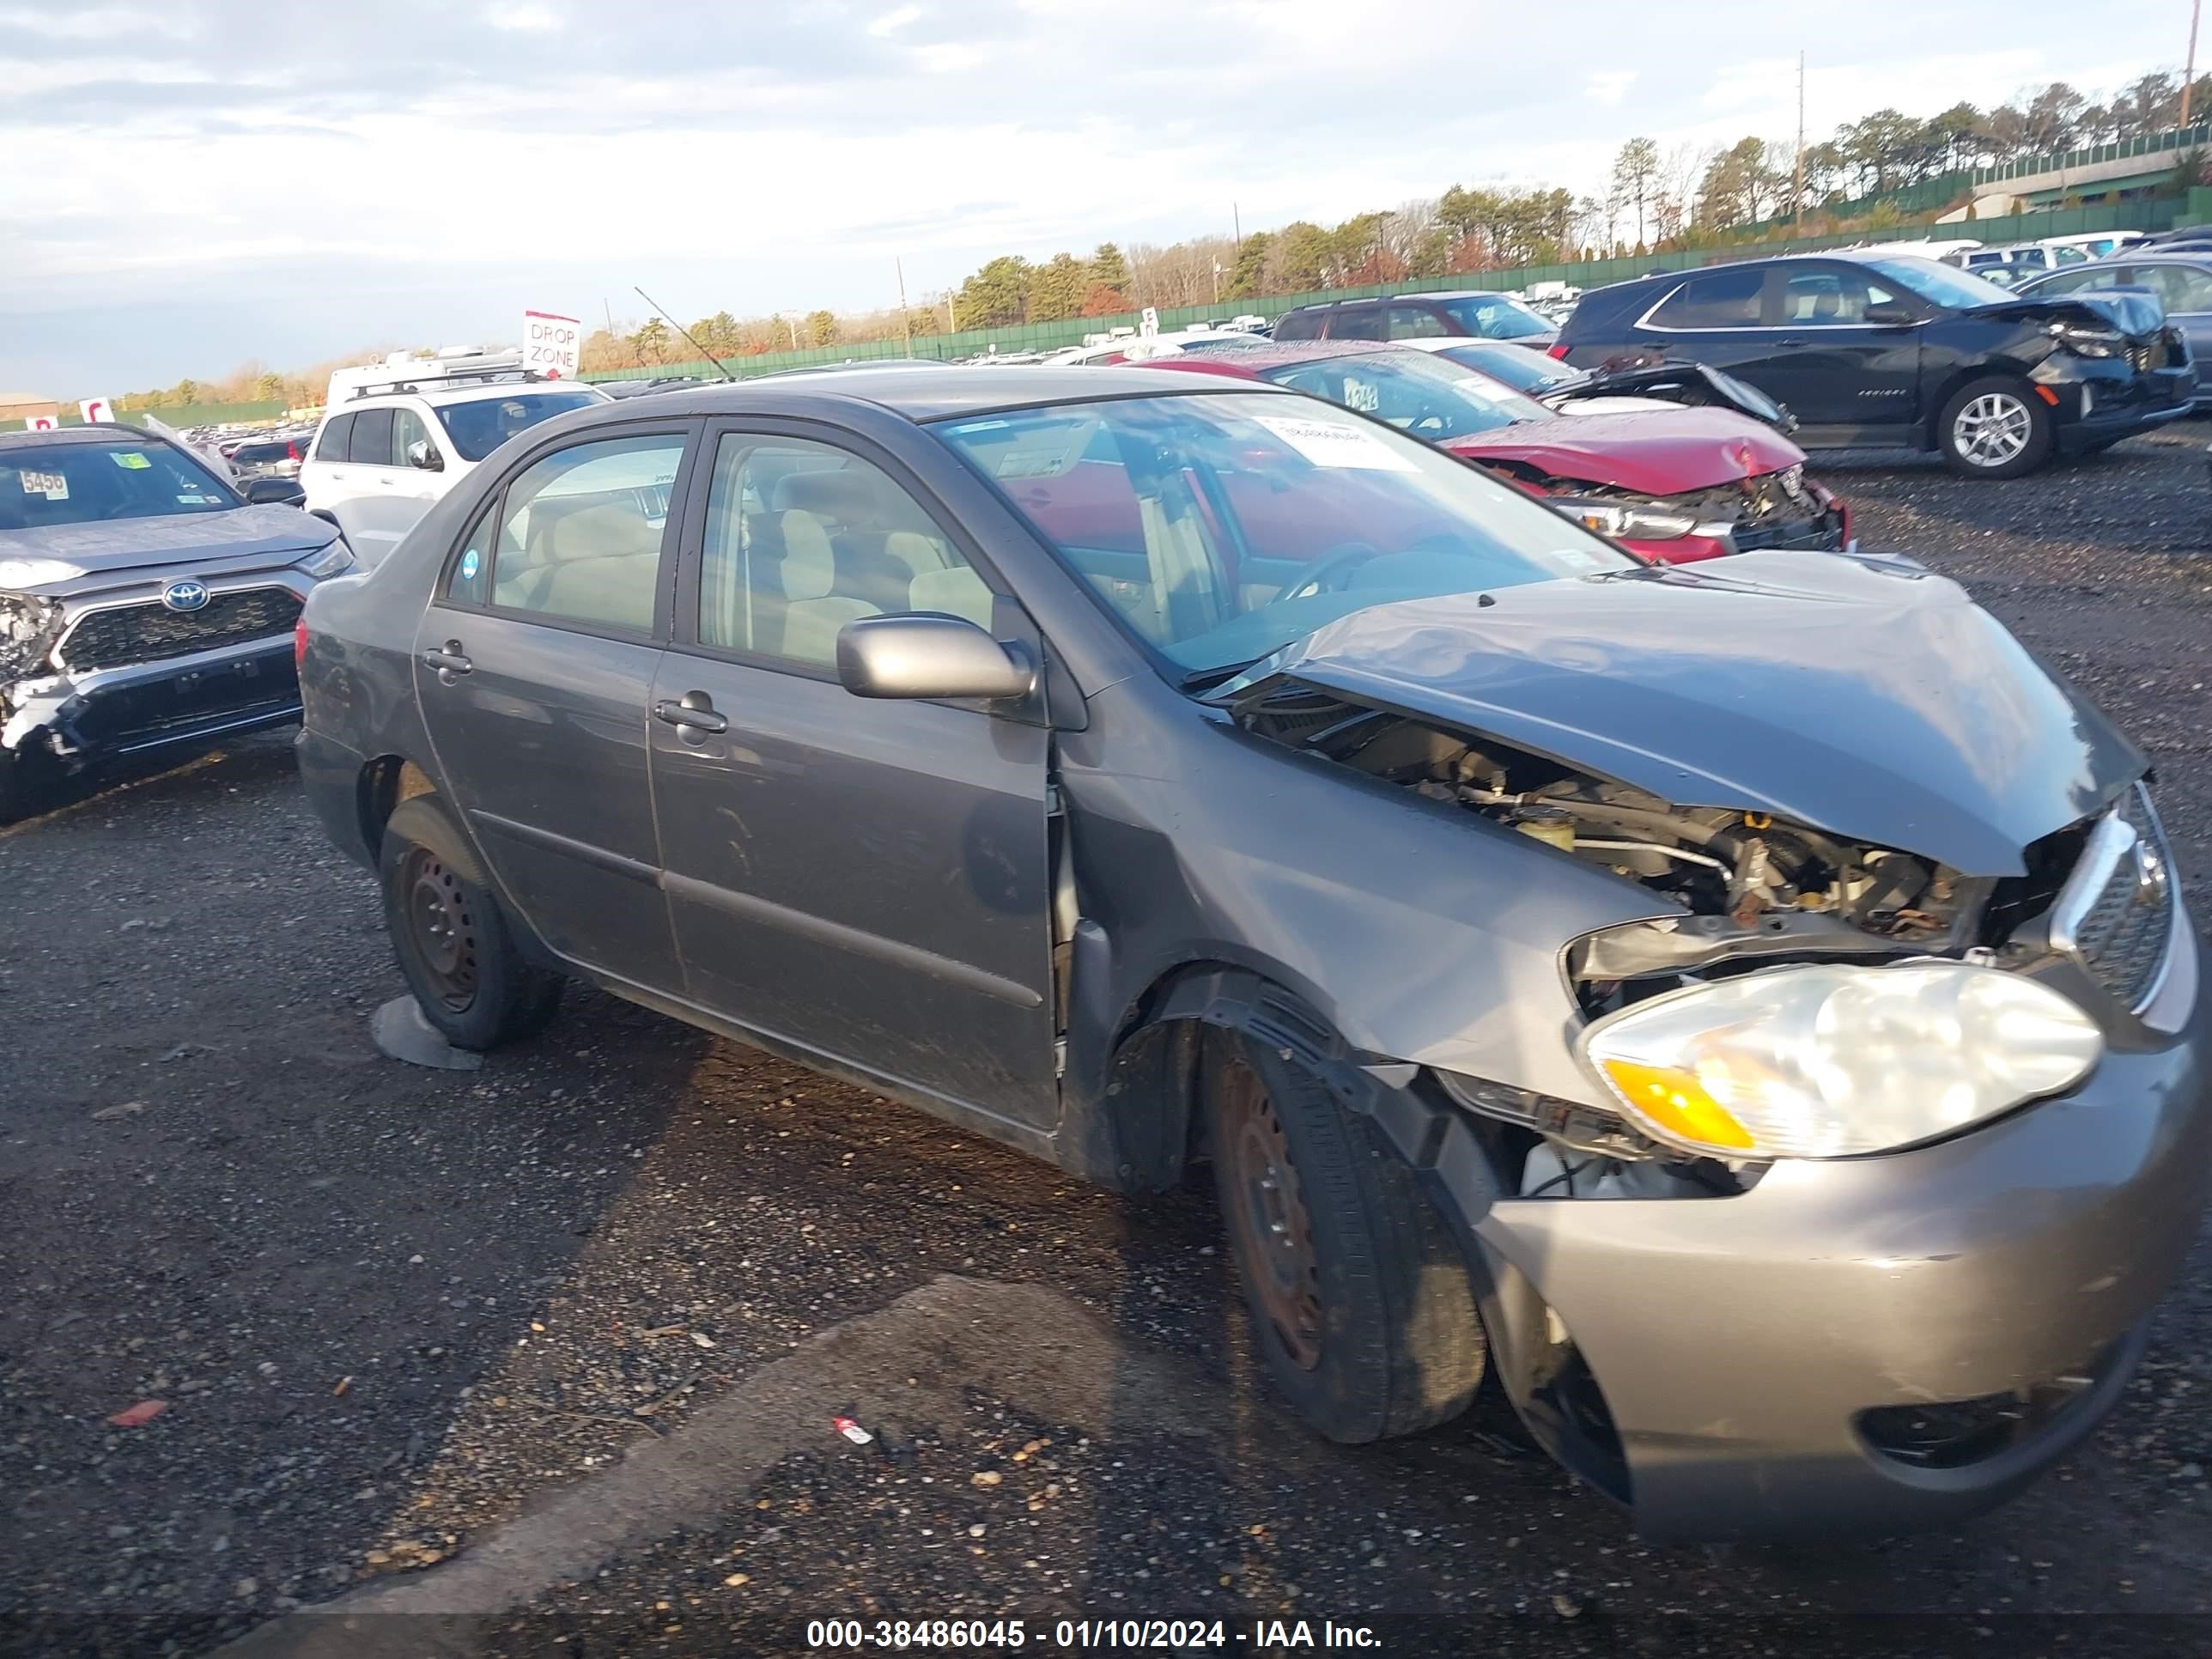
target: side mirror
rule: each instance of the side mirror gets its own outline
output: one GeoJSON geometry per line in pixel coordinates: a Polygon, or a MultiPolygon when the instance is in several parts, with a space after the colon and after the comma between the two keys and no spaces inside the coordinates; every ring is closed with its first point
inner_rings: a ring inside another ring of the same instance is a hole
{"type": "Polygon", "coordinates": [[[1036,667],[1022,647],[1000,641],[971,622],[942,615],[911,614],[862,618],[845,624],[837,635],[837,666],[840,681],[854,696],[884,699],[1009,698],[1027,696],[1036,682],[1036,667]]]}
{"type": "Polygon", "coordinates": [[[443,459],[427,440],[417,440],[407,444],[405,456],[408,465],[415,469],[433,471],[443,471],[443,459]]]}
{"type": "Polygon", "coordinates": [[[1869,304],[1863,314],[1865,322],[1869,325],[1884,326],[1907,325],[1917,320],[1915,314],[1908,307],[1892,302],[1869,304]]]}
{"type": "Polygon", "coordinates": [[[294,479],[279,477],[263,477],[248,481],[244,484],[242,492],[246,501],[254,505],[273,504],[277,505],[302,506],[306,498],[301,486],[294,479]]]}

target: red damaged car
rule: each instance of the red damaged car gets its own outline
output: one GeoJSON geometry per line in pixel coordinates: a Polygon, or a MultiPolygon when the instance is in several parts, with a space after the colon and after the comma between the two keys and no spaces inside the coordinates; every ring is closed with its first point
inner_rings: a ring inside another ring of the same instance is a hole
{"type": "Polygon", "coordinates": [[[1729,411],[1707,408],[1568,417],[1480,373],[1441,357],[1377,343],[1302,340],[1214,354],[1199,350],[1146,366],[1265,380],[1312,393],[1418,435],[1537,495],[1624,547],[1648,558],[1680,563],[1756,549],[1837,550],[1850,543],[1849,508],[1826,489],[1803,476],[1804,451],[1767,425],[1729,411]]]}

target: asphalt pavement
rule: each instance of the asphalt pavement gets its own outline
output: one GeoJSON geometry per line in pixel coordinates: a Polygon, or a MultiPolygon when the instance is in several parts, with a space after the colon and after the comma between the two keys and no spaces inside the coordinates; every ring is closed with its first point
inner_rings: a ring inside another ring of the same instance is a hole
{"type": "MultiPolygon", "coordinates": [[[[2148,1366],[2119,1413],[2052,1480],[1962,1531],[1846,1548],[1656,1548],[1532,1449],[1496,1396],[1434,1433],[1373,1449],[1330,1447],[1281,1414],[1256,1376],[1208,1193],[1122,1200],[860,1091],[591,993],[574,992],[545,1034],[466,1074],[399,1066],[371,1046],[368,1016],[398,991],[371,878],[330,849],[302,804],[283,732],[0,831],[0,1653],[335,1655],[804,1652],[811,1621],[958,1621],[985,1646],[1109,1647],[1155,1632],[1078,1620],[1175,1620],[1143,1644],[1213,1652],[1289,1650],[1337,1626],[1394,1653],[2201,1653],[2212,1650],[2212,1258],[2204,1248],[2157,1318],[2148,1366]]],[[[1935,468],[1815,467],[1855,504],[1868,547],[1910,552],[1959,579],[2143,743],[2197,916],[2212,916],[2212,578],[2204,425],[2191,424],[2008,485],[1963,483],[1935,468]]]]}

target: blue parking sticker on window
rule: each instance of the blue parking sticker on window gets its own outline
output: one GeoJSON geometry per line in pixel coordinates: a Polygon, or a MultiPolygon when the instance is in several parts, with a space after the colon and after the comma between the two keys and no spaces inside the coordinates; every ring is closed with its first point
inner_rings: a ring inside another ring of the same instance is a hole
{"type": "Polygon", "coordinates": [[[465,552],[459,566],[459,574],[464,580],[472,580],[480,568],[479,554],[472,549],[465,552]]]}

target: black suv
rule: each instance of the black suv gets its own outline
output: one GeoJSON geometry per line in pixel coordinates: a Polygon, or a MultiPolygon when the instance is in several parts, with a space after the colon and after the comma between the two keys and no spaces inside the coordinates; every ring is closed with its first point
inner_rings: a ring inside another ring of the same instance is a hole
{"type": "Polygon", "coordinates": [[[1554,325],[1512,295],[1493,291],[1423,293],[1328,302],[1293,308],[1279,317],[1271,335],[1278,341],[1317,339],[1376,341],[1435,337],[1460,337],[1505,340],[1541,350],[1559,337],[1554,325]]]}
{"type": "Polygon", "coordinates": [[[1954,471],[1972,477],[2006,478],[2031,471],[2053,452],[2092,452],[2188,412],[2195,377],[2186,342],[2166,323],[2154,296],[2124,290],[2065,300],[2023,298],[1958,269],[1911,255],[1790,256],[1650,276],[1586,293],[1552,351],[1573,365],[1593,369],[1674,358],[1711,364],[1747,380],[1789,408],[1801,422],[1794,437],[1803,447],[1890,447],[1938,451],[1954,471]]]}

